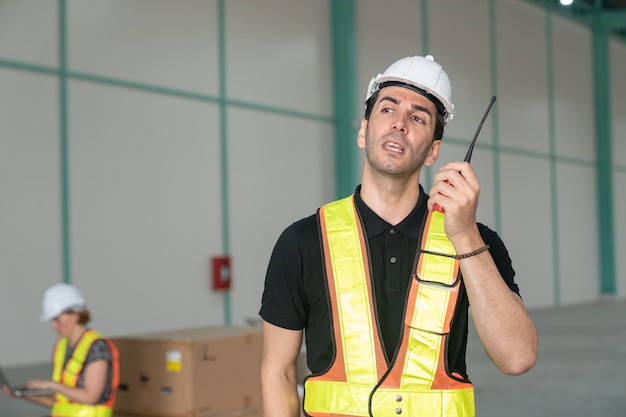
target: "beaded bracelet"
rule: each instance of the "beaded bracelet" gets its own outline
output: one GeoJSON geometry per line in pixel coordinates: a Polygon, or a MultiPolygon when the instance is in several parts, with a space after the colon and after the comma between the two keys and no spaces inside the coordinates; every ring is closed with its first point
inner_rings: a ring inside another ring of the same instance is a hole
{"type": "Polygon", "coordinates": [[[468,253],[460,255],[455,255],[455,259],[462,259],[471,257],[481,253],[489,249],[491,247],[487,244],[482,247],[478,249],[468,253]]]}
{"type": "Polygon", "coordinates": [[[479,254],[489,249],[491,247],[487,244],[482,247],[478,249],[468,253],[459,255],[452,255],[438,252],[434,252],[426,250],[420,250],[424,253],[441,256],[443,256],[456,259],[463,259],[471,257],[479,254]]]}

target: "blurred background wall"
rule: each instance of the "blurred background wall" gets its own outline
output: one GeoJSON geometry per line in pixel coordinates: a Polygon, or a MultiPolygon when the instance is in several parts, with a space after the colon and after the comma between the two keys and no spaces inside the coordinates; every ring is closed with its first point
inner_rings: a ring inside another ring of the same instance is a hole
{"type": "MultiPolygon", "coordinates": [[[[324,203],[352,192],[360,177],[361,154],[354,141],[368,81],[400,57],[431,53],[452,79],[456,116],[446,132],[439,163],[462,158],[492,95],[499,97],[482,131],[472,161],[482,185],[478,219],[496,229],[507,243],[527,307],[550,308],[626,296],[626,221],[618,214],[626,211],[626,43],[621,37],[600,36],[587,26],[525,0],[396,0],[316,1],[294,0],[0,0],[0,360],[4,366],[47,362],[55,335],[48,325],[37,322],[43,290],[58,281],[76,284],[88,299],[95,329],[112,336],[215,324],[256,325],[266,266],[276,238],[289,223],[312,213],[324,203]],[[231,256],[232,290],[215,292],[211,286],[211,257],[231,256]]],[[[427,170],[421,183],[429,190],[432,170],[427,170]]]]}

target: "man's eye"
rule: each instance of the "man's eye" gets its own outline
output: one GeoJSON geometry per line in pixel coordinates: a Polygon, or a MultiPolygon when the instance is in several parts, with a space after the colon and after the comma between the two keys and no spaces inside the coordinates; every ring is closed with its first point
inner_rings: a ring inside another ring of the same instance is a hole
{"type": "Polygon", "coordinates": [[[421,117],[417,116],[414,116],[413,119],[415,122],[420,123],[424,123],[424,121],[421,117]]]}
{"type": "Polygon", "coordinates": [[[381,111],[384,113],[389,113],[393,111],[391,108],[387,107],[384,108],[383,107],[381,111]]]}

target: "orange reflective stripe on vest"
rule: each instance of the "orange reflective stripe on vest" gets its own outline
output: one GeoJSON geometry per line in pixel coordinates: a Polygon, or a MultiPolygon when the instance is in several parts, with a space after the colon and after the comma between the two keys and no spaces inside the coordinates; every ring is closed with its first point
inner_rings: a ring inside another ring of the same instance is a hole
{"type": "MultiPolygon", "coordinates": [[[[354,205],[353,196],[322,206],[319,213],[337,354],[331,368],[322,375],[311,376],[305,380],[304,409],[307,415],[318,417],[343,416],[381,416],[400,415],[412,417],[423,416],[474,417],[474,400],[472,384],[448,375],[445,368],[446,352],[446,340],[454,314],[460,285],[458,263],[454,258],[420,252],[415,275],[411,280],[402,340],[394,362],[389,369],[386,363],[375,315],[366,239],[354,205]]],[[[454,250],[443,229],[443,213],[433,212],[428,215],[421,242],[421,250],[455,255],[454,250]]]]}
{"type": "Polygon", "coordinates": [[[51,417],[111,417],[117,387],[119,383],[119,354],[116,346],[109,340],[103,337],[95,331],[90,329],[83,334],[66,365],[64,363],[68,347],[68,342],[67,338],[60,339],[55,346],[53,358],[53,368],[52,379],[70,387],[76,387],[79,376],[85,364],[90,347],[97,339],[103,339],[109,346],[112,357],[112,366],[113,372],[111,393],[107,402],[103,404],[91,405],[71,402],[67,397],[59,393],[55,394],[55,399],[51,411],[51,417]]]}

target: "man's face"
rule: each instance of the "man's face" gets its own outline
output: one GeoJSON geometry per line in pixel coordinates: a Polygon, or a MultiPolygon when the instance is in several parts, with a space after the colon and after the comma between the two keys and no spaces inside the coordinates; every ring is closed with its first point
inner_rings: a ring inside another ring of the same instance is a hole
{"type": "Polygon", "coordinates": [[[407,177],[419,172],[423,165],[431,166],[437,159],[441,140],[432,141],[436,123],[436,108],[432,102],[418,93],[406,88],[398,86],[392,86],[381,89],[369,120],[362,121],[358,136],[358,146],[366,150],[366,162],[374,171],[383,174],[400,177],[407,177]]]}

